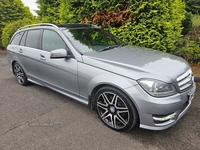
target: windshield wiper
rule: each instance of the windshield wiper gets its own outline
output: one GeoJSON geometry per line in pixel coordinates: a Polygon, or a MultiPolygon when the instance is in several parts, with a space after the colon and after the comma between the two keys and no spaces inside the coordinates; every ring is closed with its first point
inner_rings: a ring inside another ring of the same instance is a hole
{"type": "Polygon", "coordinates": [[[113,49],[120,46],[121,45],[111,45],[113,46],[108,46],[102,49],[98,50],[98,52],[100,52],[113,49]]]}

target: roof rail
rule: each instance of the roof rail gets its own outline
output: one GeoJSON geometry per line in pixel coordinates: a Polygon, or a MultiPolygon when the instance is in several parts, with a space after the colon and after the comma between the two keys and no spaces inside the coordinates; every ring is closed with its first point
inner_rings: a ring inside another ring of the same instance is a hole
{"type": "Polygon", "coordinates": [[[19,28],[18,30],[20,30],[33,27],[42,26],[51,26],[56,28],[60,28],[59,27],[53,24],[47,23],[42,23],[38,24],[33,24],[25,26],[19,28]]]}
{"type": "Polygon", "coordinates": [[[58,24],[57,26],[60,27],[66,27],[70,28],[77,27],[91,27],[94,25],[90,24],[86,24],[74,23],[66,23],[62,24],[58,24]]]}

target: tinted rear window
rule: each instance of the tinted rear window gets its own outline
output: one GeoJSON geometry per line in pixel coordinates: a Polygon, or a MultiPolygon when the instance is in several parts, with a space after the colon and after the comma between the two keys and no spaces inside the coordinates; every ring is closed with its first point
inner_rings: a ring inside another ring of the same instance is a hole
{"type": "Polygon", "coordinates": [[[26,41],[26,45],[27,47],[38,48],[39,43],[40,31],[41,30],[31,30],[29,31],[28,32],[26,41]]]}
{"type": "Polygon", "coordinates": [[[27,36],[27,32],[26,31],[23,35],[23,37],[21,39],[20,44],[21,46],[25,46],[26,36],[27,36]]]}
{"type": "Polygon", "coordinates": [[[19,43],[24,32],[21,32],[17,33],[14,37],[11,42],[12,45],[19,45],[19,43]]]}

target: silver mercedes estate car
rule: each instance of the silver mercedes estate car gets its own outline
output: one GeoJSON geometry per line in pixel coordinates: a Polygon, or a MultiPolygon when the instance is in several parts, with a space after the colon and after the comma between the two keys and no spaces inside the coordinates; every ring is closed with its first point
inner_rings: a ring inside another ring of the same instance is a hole
{"type": "Polygon", "coordinates": [[[127,45],[106,31],[93,25],[87,24],[67,24],[57,25],[46,23],[23,26],[15,32],[7,48],[7,58],[10,66],[19,84],[26,86],[31,82],[49,88],[87,105],[96,110],[97,114],[104,124],[116,131],[124,131],[129,130],[137,125],[142,128],[153,130],[161,130],[169,128],[177,122],[186,112],[189,108],[195,92],[196,87],[193,74],[190,67],[187,62],[183,59],[173,55],[157,51],[150,49],[127,45]]]}

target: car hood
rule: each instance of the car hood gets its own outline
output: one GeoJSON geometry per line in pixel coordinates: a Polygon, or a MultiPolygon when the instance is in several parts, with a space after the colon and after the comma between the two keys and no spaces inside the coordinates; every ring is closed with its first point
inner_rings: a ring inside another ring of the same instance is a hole
{"type": "Polygon", "coordinates": [[[167,82],[175,82],[174,78],[175,79],[184,72],[189,69],[189,66],[187,62],[183,59],[174,55],[157,51],[151,49],[143,48],[135,46],[123,46],[125,47],[116,48],[114,49],[101,52],[90,52],[83,55],[83,62],[89,65],[97,67],[114,73],[122,75],[132,79],[137,80],[141,78],[152,78],[160,80],[167,82]]]}

